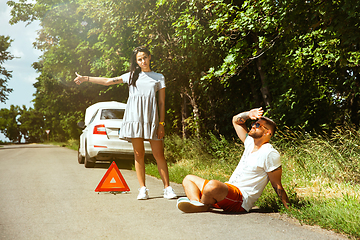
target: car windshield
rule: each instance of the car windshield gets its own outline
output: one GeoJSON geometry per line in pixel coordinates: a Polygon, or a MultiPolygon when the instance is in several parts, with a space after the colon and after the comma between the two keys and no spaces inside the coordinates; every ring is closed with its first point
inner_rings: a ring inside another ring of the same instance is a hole
{"type": "Polygon", "coordinates": [[[101,120],[108,119],[122,119],[124,114],[125,109],[102,109],[100,118],[101,120]]]}

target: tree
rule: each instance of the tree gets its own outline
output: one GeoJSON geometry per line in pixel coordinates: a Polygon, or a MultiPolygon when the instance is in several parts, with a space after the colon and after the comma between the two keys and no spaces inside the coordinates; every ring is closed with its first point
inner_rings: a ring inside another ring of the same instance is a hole
{"type": "Polygon", "coordinates": [[[3,63],[6,61],[11,60],[15,57],[14,56],[10,54],[11,53],[7,51],[10,46],[12,41],[14,41],[8,36],[6,36],[0,35],[0,102],[6,102],[8,94],[12,92],[14,90],[12,89],[7,87],[7,83],[11,78],[12,77],[11,73],[12,71],[7,70],[3,67],[3,63]]]}
{"type": "Polygon", "coordinates": [[[164,74],[167,81],[166,101],[168,126],[172,132],[185,134],[190,127],[196,135],[213,131],[231,138],[235,134],[229,121],[233,114],[259,106],[267,110],[266,114],[275,120],[280,127],[302,128],[306,130],[318,130],[329,129],[349,119],[355,124],[359,125],[359,67],[360,63],[359,44],[359,6],[349,0],[339,1],[304,1],[298,0],[280,1],[262,0],[256,1],[204,0],[196,1],[126,0],[120,1],[100,0],[96,1],[84,0],[66,2],[45,0],[31,3],[8,1],[13,8],[11,22],[40,20],[42,28],[35,46],[43,51],[42,59],[33,66],[41,73],[35,84],[36,89],[34,107],[44,118],[44,127],[49,128],[58,139],[67,139],[80,133],[73,129],[75,122],[82,117],[86,107],[98,101],[107,100],[125,101],[127,97],[127,88],[119,85],[110,87],[83,84],[79,87],[72,82],[75,70],[86,75],[114,77],[128,70],[128,59],[133,48],[139,45],[148,45],[153,55],[153,69],[164,74]]]}
{"type": "Polygon", "coordinates": [[[20,117],[17,119],[20,126],[19,127],[21,134],[24,136],[25,142],[30,143],[35,143],[44,141],[46,138],[45,133],[44,122],[44,118],[41,113],[38,112],[32,108],[27,109],[25,105],[20,110],[20,117]]]}
{"type": "MultiPolygon", "coordinates": [[[[69,138],[77,138],[81,131],[76,127],[76,123],[83,115],[86,108],[93,103],[100,101],[111,100],[124,101],[127,96],[126,89],[122,90],[120,86],[116,86],[108,88],[103,86],[91,84],[85,84],[78,86],[72,81],[75,76],[75,70],[84,75],[106,76],[107,67],[108,60],[103,58],[101,52],[97,49],[100,45],[97,41],[99,34],[93,32],[98,28],[100,23],[85,16],[78,3],[74,1],[64,4],[60,4],[49,1],[37,2],[33,4],[25,4],[9,1],[8,4],[13,7],[12,11],[13,17],[11,23],[14,24],[19,21],[32,21],[36,19],[41,19],[41,28],[35,47],[44,52],[40,61],[33,64],[33,66],[40,74],[34,86],[36,89],[34,103],[34,110],[43,116],[44,120],[44,125],[39,127],[44,127],[51,130],[52,136],[55,140],[63,141],[69,138]]],[[[120,73],[113,72],[111,76],[115,76],[120,73]]]]}
{"type": "Polygon", "coordinates": [[[339,122],[333,120],[343,120],[347,113],[351,111],[352,119],[358,119],[359,113],[357,93],[359,70],[359,59],[358,47],[359,39],[359,6],[355,6],[349,1],[300,1],[296,0],[281,2],[264,0],[260,1],[244,1],[236,6],[236,2],[220,1],[209,1],[206,7],[214,14],[219,17],[209,24],[214,31],[223,32],[217,40],[222,42],[223,50],[229,54],[223,59],[223,65],[216,66],[207,73],[206,79],[218,78],[225,84],[232,87],[243,81],[245,86],[237,92],[248,91],[242,98],[242,104],[247,105],[246,109],[252,106],[251,102],[267,108],[269,114],[281,125],[297,128],[313,129],[330,128],[339,122]],[[345,102],[354,103],[351,108],[345,102]]]}
{"type": "Polygon", "coordinates": [[[11,104],[10,109],[0,109],[0,131],[12,142],[16,142],[20,143],[22,137],[19,124],[18,125],[17,118],[19,117],[20,113],[20,108],[17,106],[12,105],[11,104]]]}

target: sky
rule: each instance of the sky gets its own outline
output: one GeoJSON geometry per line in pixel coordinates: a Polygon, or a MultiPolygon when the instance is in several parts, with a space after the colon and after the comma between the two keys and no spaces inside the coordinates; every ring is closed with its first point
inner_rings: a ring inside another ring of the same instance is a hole
{"type": "MultiPolygon", "coordinates": [[[[26,26],[26,23],[20,22],[14,25],[10,25],[9,21],[11,17],[10,13],[11,9],[6,3],[9,0],[0,0],[0,35],[10,36],[13,41],[10,48],[8,50],[13,56],[18,57],[10,61],[6,61],[3,65],[5,69],[12,72],[12,77],[8,82],[8,87],[14,89],[8,96],[6,103],[0,103],[0,108],[10,108],[11,105],[17,105],[22,107],[24,105],[28,108],[33,107],[33,103],[31,101],[34,97],[32,96],[35,92],[33,85],[36,81],[36,78],[40,75],[31,67],[32,63],[37,61],[42,52],[33,48],[33,44],[37,36],[37,30],[40,30],[39,22],[34,22],[26,26]]],[[[9,141],[3,134],[0,133],[0,140],[5,141],[9,141]]]]}

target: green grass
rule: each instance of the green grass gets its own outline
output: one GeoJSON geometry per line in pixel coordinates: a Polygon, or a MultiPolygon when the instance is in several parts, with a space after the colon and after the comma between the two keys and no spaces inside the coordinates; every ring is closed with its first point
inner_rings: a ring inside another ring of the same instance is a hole
{"type": "Polygon", "coordinates": [[[298,219],[302,222],[311,225],[315,224],[327,229],[332,229],[336,231],[345,233],[350,235],[356,238],[360,238],[359,232],[360,214],[359,199],[353,196],[345,195],[343,197],[333,198],[328,198],[316,199],[310,198],[307,204],[300,208],[300,212],[293,212],[292,214],[298,219]]]}
{"type": "Polygon", "coordinates": [[[74,139],[71,139],[66,142],[56,142],[52,141],[48,142],[44,142],[44,144],[57,145],[57,146],[66,147],[70,149],[75,150],[77,151],[79,146],[79,141],[74,139]]]}

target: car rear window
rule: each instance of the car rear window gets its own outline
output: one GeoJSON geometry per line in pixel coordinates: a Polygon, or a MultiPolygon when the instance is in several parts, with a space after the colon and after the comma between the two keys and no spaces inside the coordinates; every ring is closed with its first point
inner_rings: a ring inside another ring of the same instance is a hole
{"type": "Polygon", "coordinates": [[[100,118],[101,120],[108,119],[122,119],[124,114],[125,109],[102,109],[100,118]]]}

